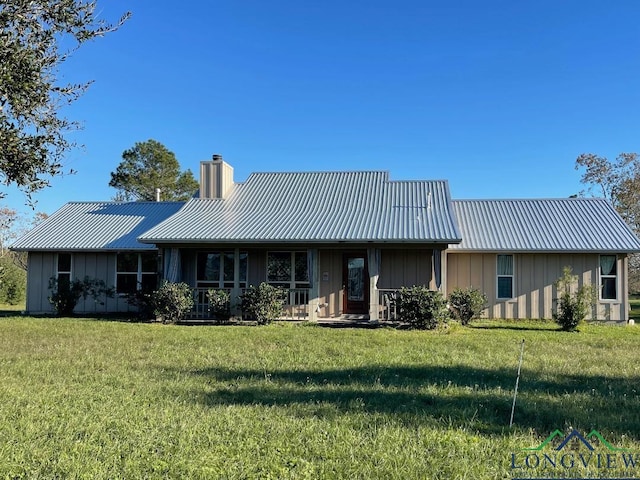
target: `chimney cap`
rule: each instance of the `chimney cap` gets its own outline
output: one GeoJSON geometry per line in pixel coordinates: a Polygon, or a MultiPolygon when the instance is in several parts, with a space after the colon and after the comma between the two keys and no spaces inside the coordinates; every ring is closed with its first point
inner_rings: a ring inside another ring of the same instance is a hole
{"type": "Polygon", "coordinates": [[[212,156],[212,160],[215,161],[222,161],[222,155],[220,154],[213,154],[212,156]]]}

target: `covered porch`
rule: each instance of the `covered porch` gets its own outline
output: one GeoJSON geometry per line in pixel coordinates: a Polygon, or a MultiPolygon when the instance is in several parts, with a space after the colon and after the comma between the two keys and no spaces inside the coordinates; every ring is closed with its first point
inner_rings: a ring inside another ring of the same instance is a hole
{"type": "Polygon", "coordinates": [[[283,289],[285,298],[283,320],[310,321],[333,319],[354,319],[371,322],[396,320],[395,295],[402,286],[425,285],[434,290],[444,290],[446,285],[444,245],[383,245],[379,246],[357,245],[346,247],[340,245],[304,246],[288,245],[263,246],[251,245],[239,247],[201,245],[178,246],[162,249],[163,277],[170,281],[183,281],[193,288],[194,306],[187,320],[206,321],[213,319],[212,311],[207,292],[211,290],[222,290],[229,295],[228,309],[232,318],[243,318],[243,313],[240,308],[240,297],[247,288],[265,282],[283,289]]]}

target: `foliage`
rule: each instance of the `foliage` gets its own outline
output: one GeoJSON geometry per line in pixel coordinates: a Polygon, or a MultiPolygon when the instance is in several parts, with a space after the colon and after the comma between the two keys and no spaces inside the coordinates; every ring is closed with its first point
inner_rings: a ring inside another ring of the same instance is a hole
{"type": "Polygon", "coordinates": [[[554,284],[559,294],[557,301],[557,310],[553,314],[553,318],[564,331],[575,331],[584,320],[588,314],[590,309],[594,304],[596,297],[596,292],[594,287],[589,285],[583,285],[577,288],[578,276],[572,274],[572,268],[566,265],[563,269],[563,274],[554,284]]]}
{"type": "Polygon", "coordinates": [[[90,296],[97,304],[104,305],[104,301],[101,300],[102,297],[113,297],[115,291],[113,287],[107,287],[104,281],[86,276],[81,280],[77,278],[71,281],[65,279],[60,281],[55,277],[49,278],[49,285],[50,295],[48,299],[59,316],[71,316],[80,298],[86,299],[90,296]]]}
{"type": "Polygon", "coordinates": [[[138,142],[131,148],[123,152],[122,159],[115,172],[111,172],[110,186],[118,189],[117,200],[123,200],[154,201],[157,187],[161,190],[162,200],[189,200],[198,189],[199,185],[189,169],[181,173],[179,163],[174,154],[158,141],[151,139],[144,142],[138,142]]]}
{"type": "Polygon", "coordinates": [[[175,283],[164,280],[158,290],[154,291],[152,295],[154,308],[154,314],[162,318],[164,323],[174,323],[185,318],[186,314],[193,308],[194,304],[193,293],[190,286],[183,282],[175,283]]]}
{"type": "Polygon", "coordinates": [[[260,325],[268,324],[282,316],[286,292],[282,288],[273,286],[264,282],[257,287],[251,286],[240,296],[243,318],[256,320],[260,325]]]}
{"type": "Polygon", "coordinates": [[[210,289],[206,292],[209,307],[209,311],[216,319],[223,320],[228,320],[230,317],[230,295],[226,290],[220,289],[210,289]]]}
{"type": "MultiPolygon", "coordinates": [[[[640,236],[640,156],[636,153],[622,153],[613,161],[591,153],[587,153],[579,156],[576,160],[575,169],[585,168],[580,182],[588,186],[587,191],[593,192],[594,188],[598,195],[610,201],[620,215],[636,234],[640,236]]],[[[632,254],[629,258],[629,288],[631,292],[640,292],[640,255],[632,254]]]]}
{"type": "Polygon", "coordinates": [[[458,319],[462,325],[466,325],[474,318],[479,318],[487,303],[487,296],[476,288],[471,287],[464,289],[456,288],[449,294],[448,301],[451,315],[456,319],[458,319]]]}
{"type": "MultiPolygon", "coordinates": [[[[532,472],[511,469],[511,454],[528,454],[521,449],[539,445],[556,427],[566,433],[570,424],[584,435],[596,427],[613,446],[640,453],[640,402],[637,360],[640,328],[585,325],[580,336],[557,332],[553,322],[478,320],[479,329],[453,329],[450,335],[385,329],[240,327],[186,328],[73,319],[14,317],[0,321],[0,403],[2,410],[0,417],[0,479],[94,478],[98,479],[179,478],[386,479],[498,479],[539,476],[549,478],[550,467],[532,472]],[[521,340],[527,340],[513,428],[508,427],[521,340]]],[[[605,471],[584,471],[576,455],[590,453],[583,444],[575,446],[576,464],[565,477],[595,478],[632,476],[620,460],[605,471]]],[[[597,453],[613,453],[596,440],[591,467],[597,466],[597,453]]],[[[553,456],[559,441],[543,450],[553,456]]],[[[562,476],[559,460],[555,474],[562,476]]]]}
{"type": "Polygon", "coordinates": [[[76,145],[66,137],[67,132],[78,129],[78,124],[61,116],[60,111],[84,93],[90,83],[74,84],[58,83],[58,69],[71,53],[86,42],[116,29],[126,21],[130,14],[126,14],[113,26],[97,18],[95,1],[73,0],[5,0],[0,5],[0,108],[0,182],[6,185],[14,184],[26,194],[28,203],[32,203],[31,194],[49,185],[50,177],[62,174],[62,159],[76,145]]]}
{"type": "Polygon", "coordinates": [[[448,315],[445,298],[439,291],[432,291],[424,286],[412,286],[411,288],[403,287],[396,295],[396,303],[398,315],[401,321],[407,322],[412,328],[423,329],[434,329],[441,325],[446,324],[448,315]]]}
{"type": "Polygon", "coordinates": [[[155,313],[154,312],[155,306],[153,293],[142,290],[137,290],[134,292],[126,295],[127,303],[137,309],[137,318],[142,321],[148,321],[154,318],[155,313]]]}
{"type": "Polygon", "coordinates": [[[16,305],[20,303],[25,299],[26,285],[26,272],[21,268],[15,264],[12,254],[0,257],[0,303],[12,305],[16,305]]]}

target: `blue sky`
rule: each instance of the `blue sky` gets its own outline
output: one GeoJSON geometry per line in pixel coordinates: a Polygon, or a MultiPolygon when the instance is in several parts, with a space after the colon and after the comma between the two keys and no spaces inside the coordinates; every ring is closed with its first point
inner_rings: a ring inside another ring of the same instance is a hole
{"type": "MultiPolygon", "coordinates": [[[[97,0],[101,17],[114,21],[128,9],[134,16],[118,31],[81,48],[60,70],[60,77],[71,82],[96,80],[87,93],[66,111],[68,117],[82,122],[84,128],[72,136],[86,147],[70,154],[65,164],[79,173],[53,179],[51,187],[37,194],[37,210],[51,214],[69,200],[110,200],[116,192],[107,185],[125,149],[151,138],[164,144],[197,176],[199,162],[218,152],[234,167],[236,181],[244,181],[252,171],[389,170],[392,179],[448,179],[453,198],[566,197],[582,189],[574,163],[579,153],[592,152],[612,158],[621,152],[640,151],[640,1],[543,0],[529,1],[411,0],[233,1],[97,0]]],[[[4,205],[25,210],[23,195],[10,189],[4,205]]]]}

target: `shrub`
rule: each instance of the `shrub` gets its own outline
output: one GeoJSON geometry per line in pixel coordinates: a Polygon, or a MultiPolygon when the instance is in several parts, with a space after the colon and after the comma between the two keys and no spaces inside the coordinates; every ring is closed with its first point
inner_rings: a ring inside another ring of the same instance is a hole
{"type": "Polygon", "coordinates": [[[185,318],[186,314],[193,308],[194,304],[193,294],[191,288],[188,284],[182,282],[178,283],[171,282],[164,280],[158,290],[152,293],[153,312],[157,316],[162,318],[163,323],[174,323],[185,318]]]}
{"type": "Polygon", "coordinates": [[[104,305],[104,301],[101,300],[102,297],[114,297],[114,287],[107,287],[104,281],[85,276],[83,280],[77,278],[72,281],[66,280],[59,281],[56,277],[49,278],[49,289],[51,293],[48,299],[59,316],[71,316],[80,298],[85,299],[90,296],[97,304],[104,305]]]}
{"type": "Polygon", "coordinates": [[[126,299],[128,304],[137,308],[136,317],[141,321],[150,321],[155,315],[154,311],[155,309],[153,293],[141,290],[137,290],[134,292],[126,295],[126,299]]]}
{"type": "Polygon", "coordinates": [[[220,289],[209,289],[206,294],[209,306],[209,311],[214,318],[220,320],[228,320],[231,314],[230,309],[230,295],[226,290],[220,289]]]}
{"type": "Polygon", "coordinates": [[[404,287],[396,294],[396,303],[398,315],[401,320],[408,323],[412,328],[423,329],[434,329],[439,326],[446,323],[448,315],[446,307],[446,302],[442,294],[437,291],[430,291],[427,287],[421,286],[414,286],[410,288],[404,287]]]}
{"type": "Polygon", "coordinates": [[[268,324],[282,316],[286,292],[281,288],[273,286],[263,282],[257,287],[251,286],[240,296],[243,318],[256,320],[260,324],[268,324]]]}
{"type": "Polygon", "coordinates": [[[455,288],[450,294],[448,300],[451,316],[460,321],[461,325],[466,325],[474,318],[478,318],[486,306],[487,300],[486,295],[476,288],[470,287],[465,289],[455,288]]]}
{"type": "Polygon", "coordinates": [[[23,301],[25,297],[26,285],[26,271],[15,264],[11,256],[0,257],[0,303],[12,305],[16,305],[23,301]]]}
{"type": "Polygon", "coordinates": [[[563,274],[554,284],[558,291],[560,297],[556,300],[557,304],[557,308],[553,315],[554,320],[558,323],[562,330],[569,331],[575,331],[579,325],[583,322],[589,312],[589,309],[595,304],[596,292],[595,287],[587,285],[583,285],[579,288],[575,288],[578,282],[578,276],[572,274],[572,268],[566,265],[563,270],[563,274]]]}

